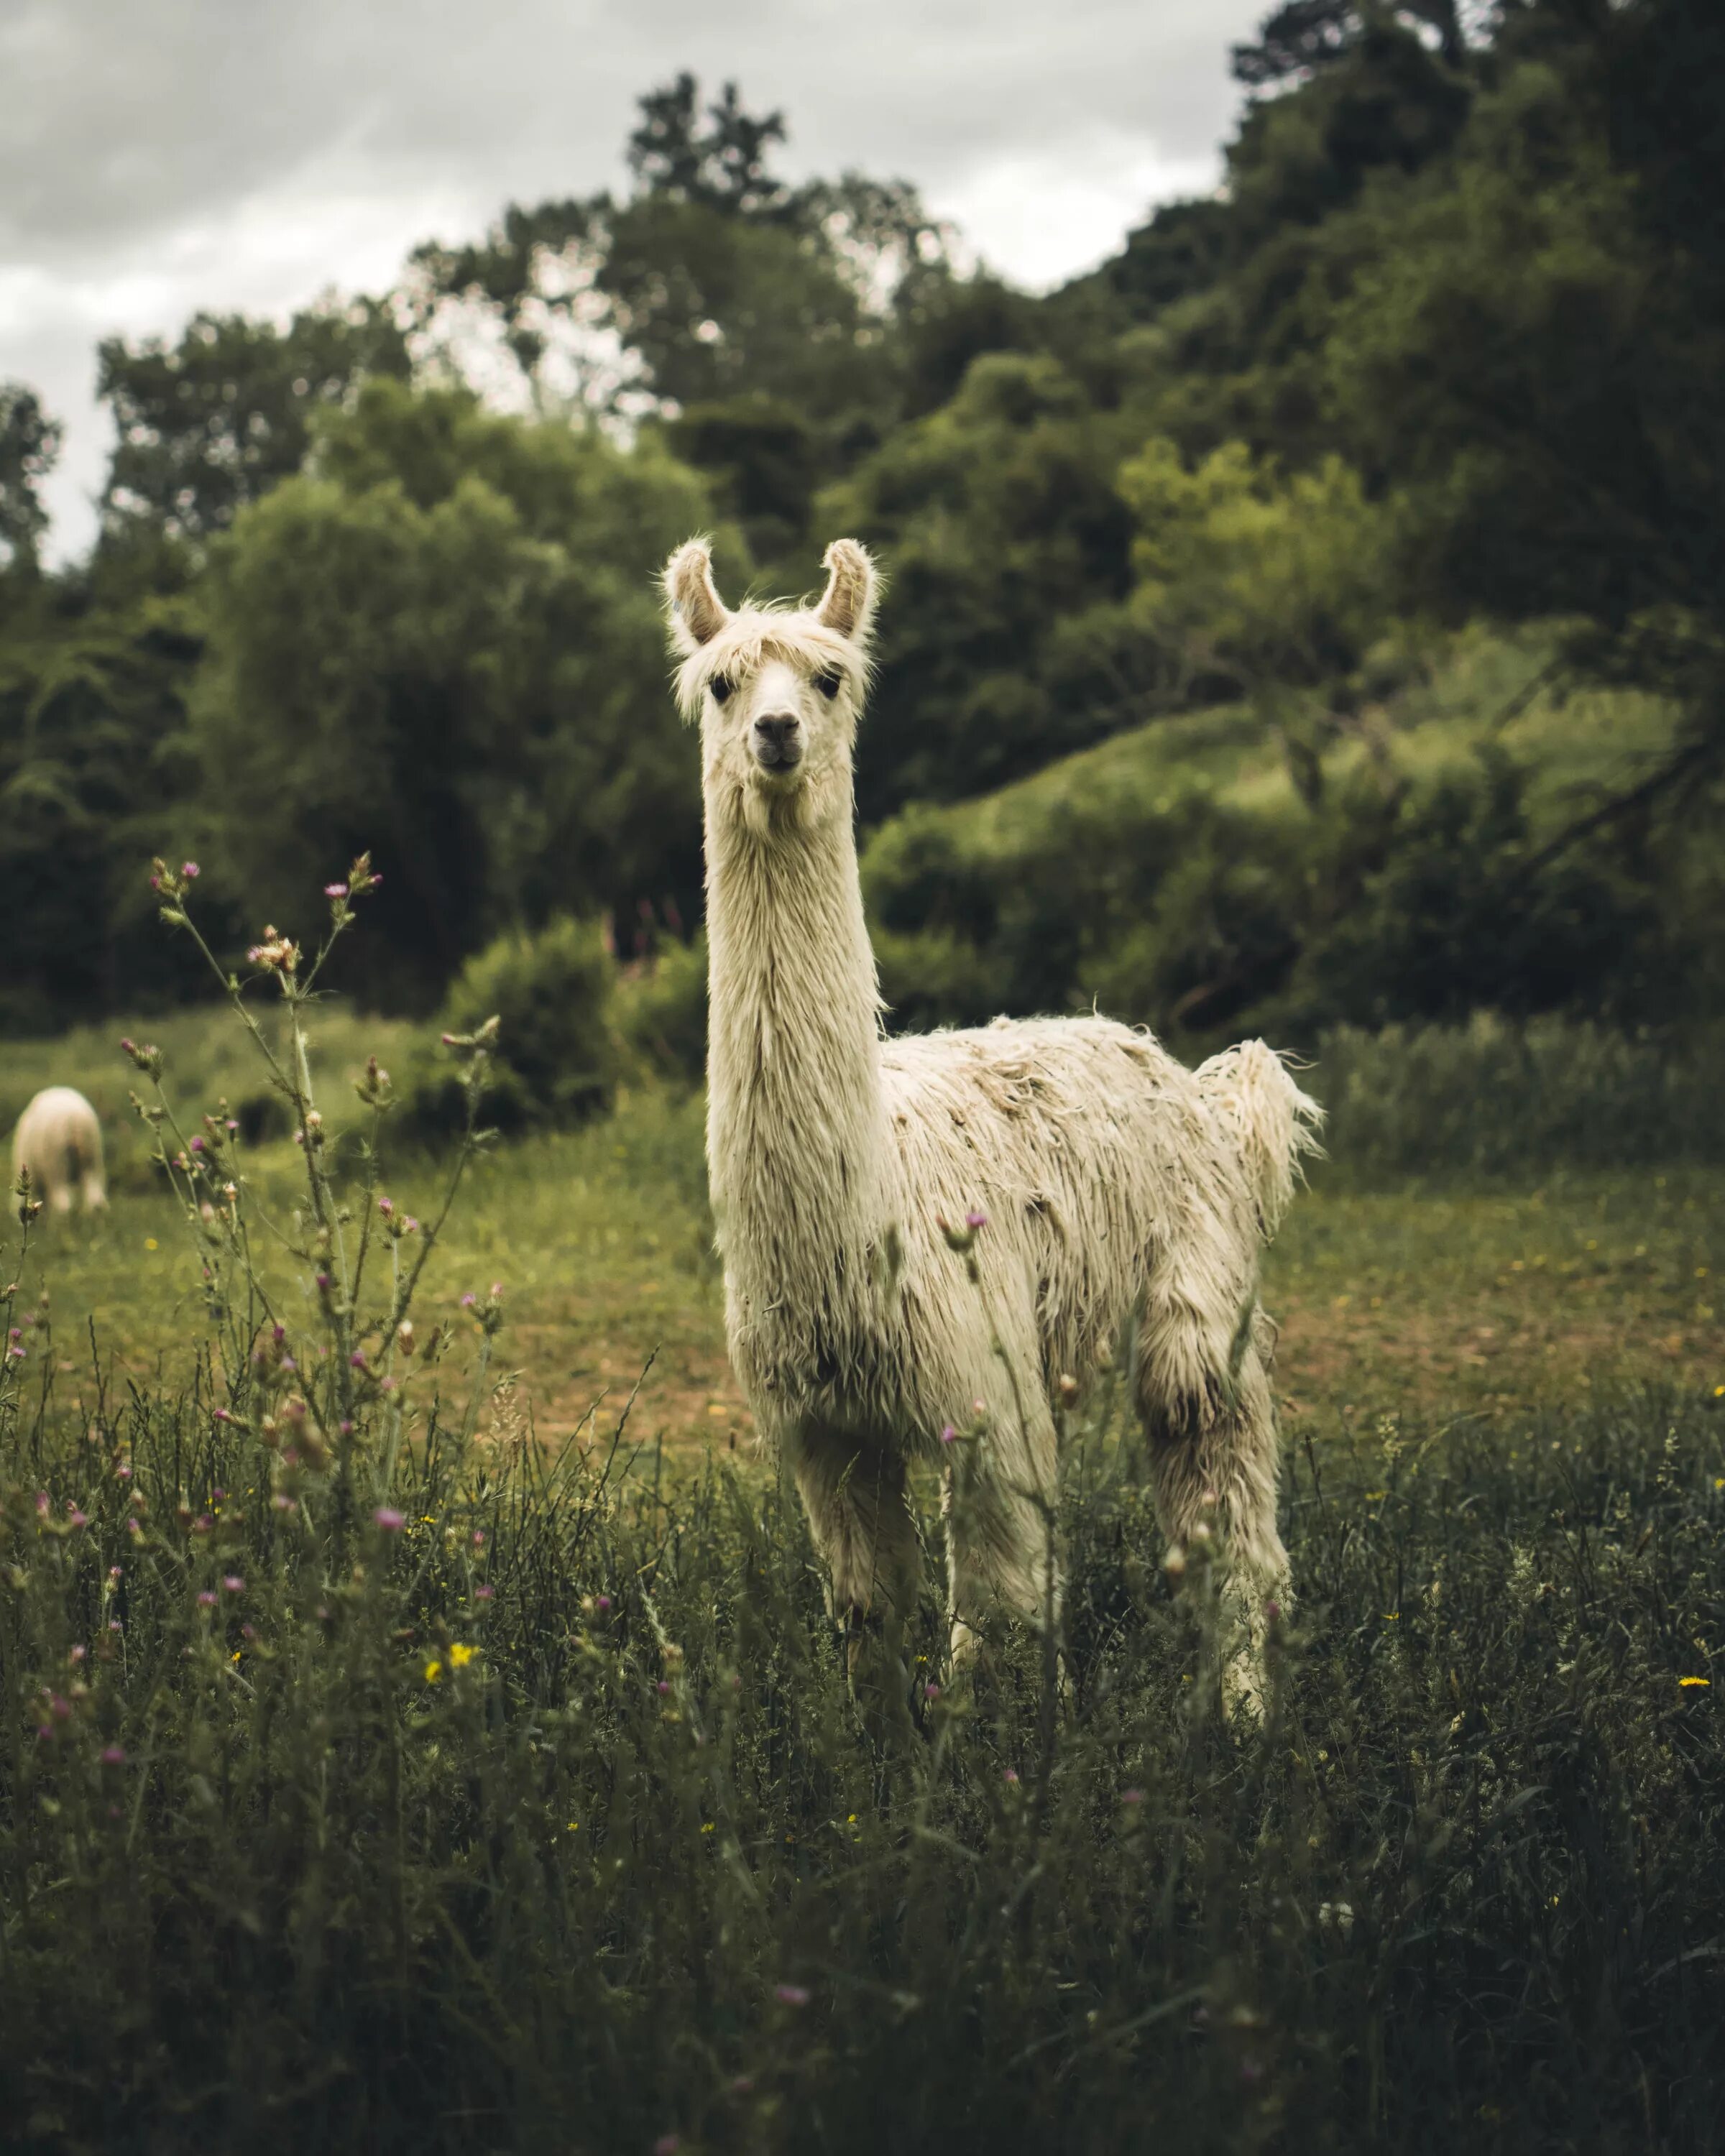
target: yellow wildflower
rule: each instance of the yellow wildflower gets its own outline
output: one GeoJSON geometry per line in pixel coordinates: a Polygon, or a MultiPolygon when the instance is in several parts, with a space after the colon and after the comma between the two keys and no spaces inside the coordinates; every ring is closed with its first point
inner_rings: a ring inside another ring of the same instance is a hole
{"type": "Polygon", "coordinates": [[[700,1830],[702,1835],[712,1834],[716,1830],[716,1822],[706,1822],[702,1825],[700,1830]]]}
{"type": "Polygon", "coordinates": [[[1682,1676],[1678,1680],[1680,1687],[1705,1687],[1710,1685],[1710,1680],[1703,1676],[1682,1676]]]}
{"type": "Polygon", "coordinates": [[[451,1667],[458,1670],[465,1666],[479,1654],[480,1650],[476,1646],[456,1643],[449,1648],[449,1657],[451,1667]]]}
{"type": "Polygon", "coordinates": [[[427,1683],[436,1683],[442,1675],[443,1665],[440,1660],[433,1658],[424,1665],[424,1677],[427,1683]]]}

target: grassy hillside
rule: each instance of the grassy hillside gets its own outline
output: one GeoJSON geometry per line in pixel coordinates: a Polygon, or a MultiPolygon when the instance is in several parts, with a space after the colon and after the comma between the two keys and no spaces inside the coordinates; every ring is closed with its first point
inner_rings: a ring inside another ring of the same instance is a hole
{"type": "Polygon", "coordinates": [[[1267,1024],[1291,1028],[1307,1046],[1326,1024],[1461,1016],[1491,983],[1516,1010],[1594,1006],[1619,974],[1622,1009],[1658,1004],[1655,959],[1712,869],[1679,850],[1650,860],[1612,837],[1545,860],[1546,850],[1607,787],[1622,788],[1670,744],[1673,714],[1650,696],[1567,687],[1550,676],[1551,638],[1468,634],[1453,639],[1430,667],[1408,668],[1317,730],[1312,755],[1287,747],[1276,715],[1235,706],[1142,725],[978,800],[907,809],[873,834],[863,863],[888,1000],[905,1027],[1034,1009],[1101,1007],[1195,1042],[1267,1024]],[[1517,915],[1506,957],[1505,918],[1517,915]]]}

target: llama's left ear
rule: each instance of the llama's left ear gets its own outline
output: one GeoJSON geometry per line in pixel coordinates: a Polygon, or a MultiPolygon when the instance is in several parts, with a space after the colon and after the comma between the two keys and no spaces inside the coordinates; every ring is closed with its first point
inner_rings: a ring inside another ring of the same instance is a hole
{"type": "Polygon", "coordinates": [[[663,578],[673,642],[685,656],[691,655],[717,634],[730,618],[712,581],[709,549],[703,540],[691,540],[672,555],[663,578]]]}
{"type": "Polygon", "coordinates": [[[827,549],[823,560],[829,575],[827,587],[815,613],[823,625],[857,643],[867,642],[875,601],[877,578],[867,550],[852,538],[835,540],[827,549]]]}

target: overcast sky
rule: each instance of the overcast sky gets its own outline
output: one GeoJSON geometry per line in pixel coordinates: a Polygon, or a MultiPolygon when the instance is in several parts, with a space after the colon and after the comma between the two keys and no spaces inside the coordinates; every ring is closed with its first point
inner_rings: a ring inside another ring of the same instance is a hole
{"type": "Polygon", "coordinates": [[[726,8],[667,0],[0,0],[0,375],[28,381],[67,425],[67,449],[50,491],[59,555],[88,544],[109,439],[93,395],[95,343],[103,334],[173,333],[198,307],[278,314],[334,286],[376,290],[389,282],[415,241],[478,233],[506,200],[584,192],[617,182],[636,95],[688,67],[711,88],[734,77],[750,109],[783,108],[792,132],[781,166],[793,178],[851,168],[912,180],[987,261],[1026,284],[1048,285],[1098,261],[1158,201],[1212,187],[1240,94],[1227,75],[1227,49],[1265,13],[1269,0],[741,0],[726,8]]]}

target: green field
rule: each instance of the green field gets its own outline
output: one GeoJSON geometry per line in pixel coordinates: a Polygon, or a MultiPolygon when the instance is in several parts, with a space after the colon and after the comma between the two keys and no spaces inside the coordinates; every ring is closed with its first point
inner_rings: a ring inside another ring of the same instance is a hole
{"type": "MultiPolygon", "coordinates": [[[[1389,1412],[1428,1417],[1579,1404],[1594,1389],[1630,1381],[1706,1390],[1725,1380],[1725,1317],[1716,1285],[1725,1258],[1725,1173],[1693,1164],[1566,1173],[1517,1187],[1501,1178],[1372,1187],[1343,1159],[1318,1165],[1267,1261],[1266,1302],[1283,1327],[1278,1364],[1286,1419],[1321,1430],[1389,1412]]],[[[725,1359],[720,1288],[706,1204],[700,1100],[649,1089],[625,1096],[614,1116],[577,1132],[531,1137],[481,1155],[424,1278],[423,1308],[447,1317],[464,1292],[502,1282],[509,1315],[498,1354],[544,1439],[555,1441],[639,1384],[635,1434],[680,1448],[748,1440],[752,1426],[725,1359]]],[[[71,1037],[55,1060],[37,1045],[0,1051],[0,1111],[14,1111],[38,1084],[69,1071],[104,1111],[114,1172],[108,1218],[39,1229],[23,1286],[28,1296],[49,1287],[59,1375],[69,1383],[88,1360],[90,1333],[135,1381],[182,1376],[198,1298],[196,1245],[124,1105],[133,1074],[107,1034],[71,1037]]],[[[228,1021],[201,1017],[155,1028],[169,1058],[166,1087],[194,1109],[255,1095],[256,1075],[231,1055],[228,1021]]],[[[411,1048],[410,1029],[333,1014],[321,1022],[318,1040],[338,1101],[374,1047],[386,1058],[411,1048]]],[[[261,1196],[284,1222],[295,1201],[300,1168],[293,1145],[278,1138],[248,1156],[261,1196]]],[[[408,1210],[429,1215],[444,1175],[438,1163],[410,1152],[382,1184],[408,1210]]],[[[357,1106],[331,1108],[331,1126],[360,1120],[357,1106]]]]}
{"type": "MultiPolygon", "coordinates": [[[[424,1273],[413,1322],[447,1342],[401,1392],[362,1385],[350,1454],[298,1457],[263,1414],[335,1375],[213,1377],[198,1229],[120,1124],[107,1217],[37,1224],[13,1295],[18,1339],[0,1402],[0,2149],[1132,2150],[1173,2133],[1199,2149],[1708,2148],[1725,1904],[1725,1774],[1713,1686],[1725,1612],[1725,1342],[1713,1299],[1725,1177],[1685,1166],[1383,1189],[1339,1162],[1315,1169],[1268,1265],[1289,1455],[1284,1512],[1299,1602],[1275,1632],[1268,1722],[1224,1723],[1205,1576],[1168,1592],[1133,1433],[1106,1398],[1072,1442],[1060,1523],[1070,1571],[1064,1680],[1028,1634],[997,1634],[973,1687],[950,1687],[932,1590],[886,1709],[852,1698],[800,1517],[758,1455],[725,1360],[696,1099],[641,1090],[580,1132],[535,1137],[481,1154],[424,1273]]],[[[303,1163],[279,1137],[241,1156],[259,1280],[293,1348],[333,1336],[304,1262],[303,1163]]],[[[402,1058],[408,1035],[329,1013],[319,1023],[331,1141],[352,1231],[365,1199],[336,1101],[371,1050],[402,1058]]],[[[254,1089],[215,1018],[162,1026],[168,1092],[192,1109],[254,1089]]],[[[6,1102],[71,1075],[112,1111],[128,1090],[95,1036],[6,1051],[6,1102]]],[[[411,1154],[377,1187],[429,1219],[448,1164],[411,1154]]],[[[931,1546],[938,1491],[916,1493],[931,1546]]]]}

